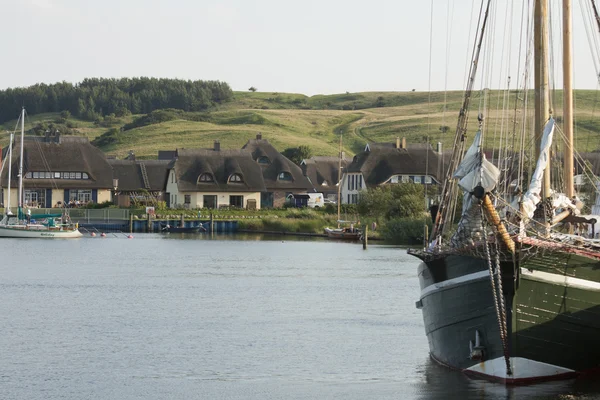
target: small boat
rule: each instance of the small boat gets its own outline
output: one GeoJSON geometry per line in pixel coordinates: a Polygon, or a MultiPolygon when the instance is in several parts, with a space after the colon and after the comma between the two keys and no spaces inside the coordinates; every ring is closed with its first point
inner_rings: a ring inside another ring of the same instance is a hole
{"type": "Polygon", "coordinates": [[[162,232],[175,233],[197,233],[206,231],[206,228],[205,228],[201,225],[189,227],[173,226],[167,224],[162,226],[161,230],[162,232]]]}
{"type": "Polygon", "coordinates": [[[342,137],[340,134],[339,154],[338,177],[338,182],[336,185],[338,190],[337,203],[337,218],[338,228],[330,228],[328,227],[324,228],[324,232],[329,238],[347,240],[361,240],[362,236],[362,231],[354,227],[353,223],[350,221],[344,221],[340,220],[341,187],[342,151],[342,137]],[[350,227],[340,227],[340,223],[351,223],[350,227]]]}
{"type": "Polygon", "coordinates": [[[331,238],[347,240],[360,240],[362,236],[362,231],[359,229],[348,227],[341,228],[323,228],[326,235],[331,238]]]}
{"type": "MultiPolygon", "coordinates": [[[[78,224],[72,222],[65,208],[62,213],[52,214],[31,214],[31,209],[27,209],[27,213],[25,213],[23,205],[24,198],[23,169],[24,148],[23,144],[25,133],[24,127],[25,109],[23,108],[20,116],[21,132],[21,138],[18,181],[18,210],[16,215],[12,213],[10,208],[12,167],[12,151],[14,134],[10,133],[10,140],[8,150],[8,158],[3,161],[8,161],[8,169],[7,206],[4,214],[0,219],[0,238],[78,238],[83,236],[78,228],[78,224]],[[31,219],[33,217],[37,218],[38,223],[31,219]]],[[[0,176],[4,167],[4,162],[0,168],[0,176]]]]}

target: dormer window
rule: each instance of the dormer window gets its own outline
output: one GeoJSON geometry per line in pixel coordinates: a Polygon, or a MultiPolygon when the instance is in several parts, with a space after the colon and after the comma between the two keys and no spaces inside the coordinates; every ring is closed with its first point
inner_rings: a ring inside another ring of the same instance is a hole
{"type": "Polygon", "coordinates": [[[201,174],[198,180],[199,183],[205,183],[214,182],[214,179],[212,175],[210,174],[204,173],[202,174],[201,174]]]}
{"type": "Polygon", "coordinates": [[[291,173],[290,173],[286,171],[282,171],[284,172],[280,172],[278,176],[278,179],[282,181],[292,181],[292,177],[291,173]]]}
{"type": "Polygon", "coordinates": [[[270,161],[268,157],[266,156],[260,156],[259,158],[258,156],[257,162],[260,164],[270,164],[270,161]]]}
{"type": "Polygon", "coordinates": [[[242,176],[239,174],[232,174],[229,179],[229,182],[232,183],[242,183],[243,181],[242,176]]]}

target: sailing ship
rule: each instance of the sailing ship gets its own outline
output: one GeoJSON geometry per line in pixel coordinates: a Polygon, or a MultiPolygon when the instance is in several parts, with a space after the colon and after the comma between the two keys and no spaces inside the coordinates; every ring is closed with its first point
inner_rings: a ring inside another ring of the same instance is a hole
{"type": "MultiPolygon", "coordinates": [[[[25,109],[23,108],[20,118],[21,125],[19,166],[18,175],[18,201],[17,214],[13,214],[11,210],[12,147],[14,135],[10,134],[10,141],[8,149],[8,157],[4,161],[8,161],[8,177],[7,204],[3,217],[0,221],[0,238],[76,238],[84,236],[79,230],[77,224],[72,223],[66,211],[62,213],[50,214],[37,214],[32,216],[29,208],[25,214],[23,204],[23,169],[24,129],[25,109]],[[35,223],[31,218],[36,217],[35,223]]],[[[4,162],[1,168],[4,169],[4,162]]]]}
{"type": "Polygon", "coordinates": [[[340,219],[341,215],[341,205],[342,165],[342,160],[343,156],[342,149],[342,137],[340,134],[339,155],[338,169],[337,196],[337,228],[330,228],[328,227],[324,228],[324,232],[329,238],[346,240],[360,240],[362,237],[362,231],[354,226],[354,222],[350,222],[350,226],[345,227],[341,227],[341,223],[348,223],[347,221],[343,221],[340,219]]]}
{"type": "Polygon", "coordinates": [[[591,228],[600,218],[580,215],[581,203],[573,190],[573,139],[571,71],[571,27],[570,0],[563,0],[564,113],[562,131],[566,140],[563,147],[564,173],[564,192],[550,187],[550,150],[557,124],[549,113],[547,0],[536,0],[534,5],[535,93],[537,164],[528,181],[522,178],[522,155],[514,168],[499,168],[486,158],[483,148],[483,115],[479,116],[480,128],[467,152],[465,142],[469,102],[490,8],[490,0],[485,8],[475,43],[468,84],[458,121],[452,158],[429,240],[422,249],[408,250],[423,261],[418,268],[421,293],[416,305],[422,311],[431,357],[439,363],[475,376],[511,384],[568,378],[600,369],[600,242],[591,228]],[[461,217],[454,231],[450,232],[458,193],[457,186],[463,190],[461,217]],[[511,182],[506,192],[499,181],[511,182]],[[573,233],[575,226],[582,228],[579,235],[573,233]]]}

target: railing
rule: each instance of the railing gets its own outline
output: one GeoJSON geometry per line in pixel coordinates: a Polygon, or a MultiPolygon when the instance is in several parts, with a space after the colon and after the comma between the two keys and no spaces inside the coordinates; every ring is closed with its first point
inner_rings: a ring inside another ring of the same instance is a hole
{"type": "MultiPolygon", "coordinates": [[[[101,209],[68,208],[67,210],[70,217],[74,222],[102,222],[109,223],[112,221],[125,221],[130,219],[130,210],[126,209],[107,208],[101,209]]],[[[35,214],[45,214],[60,213],[64,210],[60,208],[37,208],[32,210],[32,218],[35,218],[35,214]]]]}

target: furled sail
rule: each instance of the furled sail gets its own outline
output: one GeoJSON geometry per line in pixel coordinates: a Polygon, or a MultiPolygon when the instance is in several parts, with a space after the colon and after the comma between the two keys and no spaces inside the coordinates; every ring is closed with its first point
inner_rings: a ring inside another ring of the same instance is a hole
{"type": "MultiPolygon", "coordinates": [[[[541,194],[543,174],[548,164],[550,148],[552,143],[555,122],[553,118],[550,118],[544,128],[540,146],[540,154],[529,187],[522,200],[522,209],[528,218],[532,218],[537,205],[541,200],[541,194]]],[[[518,205],[516,204],[511,205],[516,209],[518,209],[518,205]]]]}
{"type": "Polygon", "coordinates": [[[471,146],[467,151],[463,160],[452,177],[460,179],[459,185],[466,193],[471,193],[476,186],[482,186],[486,192],[492,191],[497,184],[500,174],[500,170],[485,158],[485,154],[482,153],[480,148],[481,142],[481,131],[478,131],[471,146]]]}

